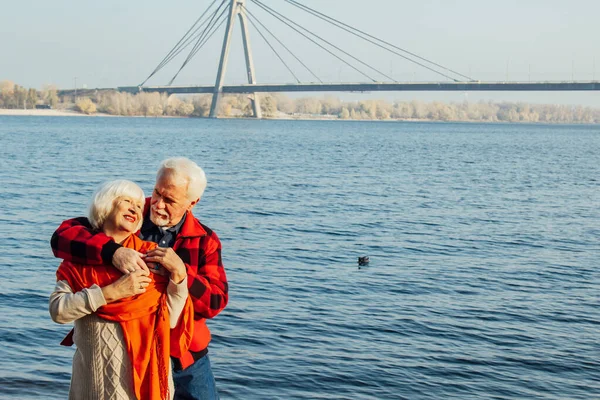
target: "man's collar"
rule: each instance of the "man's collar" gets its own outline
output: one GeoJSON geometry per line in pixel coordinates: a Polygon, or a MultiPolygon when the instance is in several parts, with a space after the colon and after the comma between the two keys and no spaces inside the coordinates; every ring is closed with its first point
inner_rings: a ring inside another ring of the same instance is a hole
{"type": "Polygon", "coordinates": [[[167,228],[160,227],[158,228],[162,231],[168,231],[176,235],[180,230],[185,221],[185,220],[187,216],[187,211],[183,216],[181,220],[175,225],[171,227],[167,228]]]}

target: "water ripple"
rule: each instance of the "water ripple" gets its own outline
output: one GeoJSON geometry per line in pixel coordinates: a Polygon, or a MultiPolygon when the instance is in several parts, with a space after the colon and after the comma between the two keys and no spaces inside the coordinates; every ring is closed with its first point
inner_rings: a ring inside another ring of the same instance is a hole
{"type": "Polygon", "coordinates": [[[118,178],[133,179],[150,194],[158,161],[178,153],[201,162],[210,183],[195,213],[220,235],[231,291],[230,303],[223,313],[208,323],[213,333],[210,355],[221,397],[235,399],[585,399],[600,398],[598,327],[600,323],[600,271],[597,267],[600,212],[600,129],[596,126],[575,126],[330,122],[117,118],[0,118],[3,153],[0,166],[13,173],[0,175],[2,253],[0,259],[0,385],[6,398],[35,399],[66,398],[74,349],[57,346],[70,327],[52,323],[47,312],[48,295],[53,288],[57,264],[48,247],[49,236],[63,219],[84,214],[91,194],[101,181],[118,178]],[[370,255],[370,265],[358,267],[356,257],[370,255]]]}

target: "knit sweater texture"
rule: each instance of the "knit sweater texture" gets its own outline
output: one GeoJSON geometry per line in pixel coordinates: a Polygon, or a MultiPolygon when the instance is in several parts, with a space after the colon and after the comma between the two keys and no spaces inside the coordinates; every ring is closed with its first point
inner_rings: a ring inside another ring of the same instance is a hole
{"type": "MultiPolygon", "coordinates": [[[[74,321],[74,332],[73,341],[77,347],[73,359],[73,366],[69,398],[75,400],[127,400],[136,399],[132,379],[132,366],[125,347],[122,329],[119,323],[105,320],[98,317],[93,313],[100,307],[106,304],[101,288],[95,285],[74,293],[66,281],[58,281],[50,298],[49,310],[53,320],[59,323],[68,323],[74,321]]],[[[175,327],[186,301],[188,295],[187,278],[178,284],[170,281],[167,287],[167,303],[171,328],[175,327]]],[[[169,392],[172,399],[174,390],[171,370],[169,368],[169,392]]],[[[148,342],[153,339],[148,336],[148,342]]]]}

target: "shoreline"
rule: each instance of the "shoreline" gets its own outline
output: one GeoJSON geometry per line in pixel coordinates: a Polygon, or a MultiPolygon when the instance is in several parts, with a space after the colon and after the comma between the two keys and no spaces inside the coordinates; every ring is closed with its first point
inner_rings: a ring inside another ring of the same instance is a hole
{"type": "Polygon", "coordinates": [[[89,116],[109,116],[105,114],[89,115],[70,110],[48,109],[26,109],[28,110],[20,109],[0,109],[0,116],[75,116],[79,117],[80,116],[84,117],[89,116]]]}
{"type": "MultiPolygon", "coordinates": [[[[554,125],[600,125],[597,123],[585,123],[571,122],[567,123],[551,122],[530,122],[520,121],[516,122],[502,121],[484,121],[462,120],[453,120],[449,121],[428,119],[387,119],[383,120],[375,119],[343,119],[332,116],[328,116],[324,115],[320,117],[299,115],[280,115],[273,117],[262,118],[268,120],[290,120],[313,121],[345,121],[368,122],[419,122],[442,123],[472,123],[495,124],[531,124],[554,125]]],[[[101,117],[120,118],[120,117],[131,118],[208,118],[206,117],[160,116],[128,116],[114,115],[103,113],[86,114],[71,110],[49,109],[30,109],[26,110],[20,109],[0,109],[0,116],[26,116],[49,117],[101,117]]],[[[217,119],[253,119],[255,118],[233,117],[220,117],[217,119]]]]}

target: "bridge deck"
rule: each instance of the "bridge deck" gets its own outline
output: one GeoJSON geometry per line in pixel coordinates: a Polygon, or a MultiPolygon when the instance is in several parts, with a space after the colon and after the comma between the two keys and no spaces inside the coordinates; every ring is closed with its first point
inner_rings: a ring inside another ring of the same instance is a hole
{"type": "MultiPolygon", "coordinates": [[[[548,82],[484,82],[474,81],[472,82],[453,82],[411,83],[337,83],[321,84],[317,83],[295,84],[283,84],[229,85],[223,87],[223,93],[283,92],[357,92],[392,91],[579,91],[600,90],[600,81],[548,82]]],[[[146,86],[141,89],[147,92],[165,92],[170,94],[177,93],[181,94],[188,93],[210,93],[214,92],[214,86],[146,86]]],[[[118,91],[130,92],[134,93],[139,91],[140,87],[119,87],[118,91]]]]}
{"type": "MultiPolygon", "coordinates": [[[[410,83],[387,83],[383,82],[371,83],[328,83],[324,84],[316,83],[294,84],[255,84],[231,85],[223,86],[222,93],[242,93],[295,92],[366,92],[389,91],[596,91],[600,90],[600,81],[543,82],[489,82],[471,81],[469,82],[440,82],[410,83]]],[[[66,90],[59,91],[59,95],[72,95],[76,93],[82,95],[98,90],[117,90],[122,92],[137,93],[141,91],[150,92],[162,92],[170,94],[187,94],[214,93],[214,86],[208,85],[198,86],[127,86],[115,88],[66,90]]]]}

